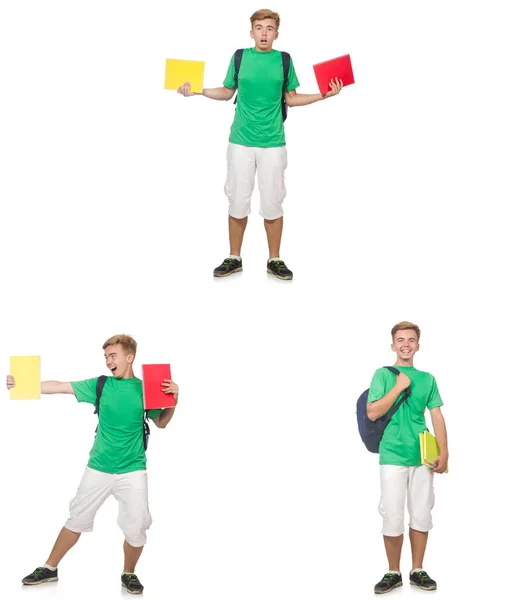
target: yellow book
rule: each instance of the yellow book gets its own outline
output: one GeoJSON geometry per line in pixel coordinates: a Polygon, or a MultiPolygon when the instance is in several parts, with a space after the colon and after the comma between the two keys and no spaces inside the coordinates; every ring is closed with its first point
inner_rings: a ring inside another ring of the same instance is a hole
{"type": "MultiPolygon", "coordinates": [[[[426,431],[420,434],[421,456],[423,464],[433,468],[435,459],[439,456],[440,452],[439,446],[435,436],[426,430],[426,431]]],[[[445,471],[447,474],[448,470],[448,466],[445,471]]]]}
{"type": "Polygon", "coordinates": [[[10,400],[25,400],[40,399],[40,356],[10,356],[10,374],[16,379],[16,386],[10,390],[10,400]]]}
{"type": "Polygon", "coordinates": [[[202,93],[203,89],[204,69],[205,62],[201,61],[196,61],[172,59],[166,59],[165,81],[164,88],[171,90],[176,90],[182,85],[188,81],[191,85],[191,91],[197,93],[202,93]]]}

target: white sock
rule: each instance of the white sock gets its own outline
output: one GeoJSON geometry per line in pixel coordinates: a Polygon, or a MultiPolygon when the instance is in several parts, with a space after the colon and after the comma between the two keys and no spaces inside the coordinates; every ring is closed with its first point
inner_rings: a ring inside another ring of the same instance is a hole
{"type": "Polygon", "coordinates": [[[43,567],[48,569],[52,571],[56,571],[57,569],[57,567],[53,567],[49,565],[46,562],[43,566],[43,567]]]}
{"type": "Polygon", "coordinates": [[[401,572],[399,571],[395,571],[389,570],[388,573],[395,574],[399,576],[401,576],[401,572]]]}
{"type": "Polygon", "coordinates": [[[234,259],[241,261],[241,257],[236,255],[229,255],[229,258],[234,259]]]}
{"type": "Polygon", "coordinates": [[[124,572],[121,574],[125,575],[123,574],[129,574],[133,575],[135,573],[129,572],[124,572]]]}
{"type": "Polygon", "coordinates": [[[280,258],[278,257],[274,257],[276,258],[270,258],[268,262],[274,261],[276,260],[280,260],[280,258]]]}
{"type": "Polygon", "coordinates": [[[422,568],[417,568],[412,570],[411,569],[410,574],[416,573],[414,572],[419,572],[425,570],[422,568]]]}

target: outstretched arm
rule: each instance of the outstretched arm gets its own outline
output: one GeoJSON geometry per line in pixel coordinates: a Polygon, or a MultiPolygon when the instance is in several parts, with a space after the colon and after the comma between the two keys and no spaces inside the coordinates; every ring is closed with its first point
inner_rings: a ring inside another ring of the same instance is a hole
{"type": "Polygon", "coordinates": [[[303,106],[311,104],[318,101],[326,99],[339,93],[343,86],[342,80],[332,79],[330,82],[331,91],[324,95],[320,94],[298,94],[295,89],[285,93],[285,100],[288,107],[303,106]]]}
{"type": "Polygon", "coordinates": [[[224,87],[212,88],[204,88],[201,94],[196,93],[191,91],[191,84],[187,82],[178,88],[177,92],[181,94],[186,97],[197,95],[202,95],[206,97],[211,99],[224,101],[229,100],[234,96],[235,90],[231,88],[224,87]]]}
{"type": "MultiPolygon", "coordinates": [[[[74,394],[74,392],[70,382],[61,382],[52,380],[50,381],[45,381],[41,382],[41,394],[74,394]]],[[[6,383],[9,390],[15,387],[16,383],[14,377],[8,374],[6,383]]]]}

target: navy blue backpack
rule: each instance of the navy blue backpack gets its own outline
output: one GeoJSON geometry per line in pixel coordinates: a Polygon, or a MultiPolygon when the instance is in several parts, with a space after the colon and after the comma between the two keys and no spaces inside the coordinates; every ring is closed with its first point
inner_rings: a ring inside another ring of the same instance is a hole
{"type": "MultiPolygon", "coordinates": [[[[390,422],[393,416],[410,395],[410,387],[403,391],[403,396],[381,417],[375,421],[371,421],[367,415],[367,404],[369,388],[362,393],[357,402],[357,417],[359,434],[363,442],[369,451],[375,453],[379,453],[379,445],[385,429],[390,422]]],[[[394,367],[386,366],[387,369],[396,375],[399,375],[400,371],[394,367]]]]}

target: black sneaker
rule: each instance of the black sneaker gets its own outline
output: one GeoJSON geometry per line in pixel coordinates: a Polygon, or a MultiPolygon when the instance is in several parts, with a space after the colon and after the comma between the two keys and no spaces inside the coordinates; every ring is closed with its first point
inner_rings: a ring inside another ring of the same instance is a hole
{"type": "Polygon", "coordinates": [[[290,280],[294,277],[292,271],[290,271],[282,260],[270,260],[267,264],[267,272],[274,275],[280,279],[286,280],[290,280]]]}
{"type": "Polygon", "coordinates": [[[386,573],[381,581],[375,585],[374,590],[375,594],[380,594],[389,592],[395,588],[402,586],[403,584],[401,575],[399,575],[392,573],[386,573]]]}
{"type": "Polygon", "coordinates": [[[429,577],[426,571],[418,571],[410,574],[410,581],[411,585],[415,585],[424,590],[437,590],[437,585],[435,581],[429,577]]]}
{"type": "Polygon", "coordinates": [[[132,594],[142,594],[144,588],[135,574],[131,574],[123,573],[121,577],[122,586],[125,587],[128,592],[132,594]]]}
{"type": "Polygon", "coordinates": [[[39,567],[34,570],[31,574],[22,579],[22,583],[25,585],[35,585],[48,582],[53,582],[58,581],[58,573],[57,569],[53,571],[47,568],[43,567],[39,567]]]}
{"type": "Polygon", "coordinates": [[[214,270],[214,277],[224,277],[232,274],[238,272],[242,272],[242,260],[232,258],[228,258],[223,261],[223,263],[214,270]]]}

